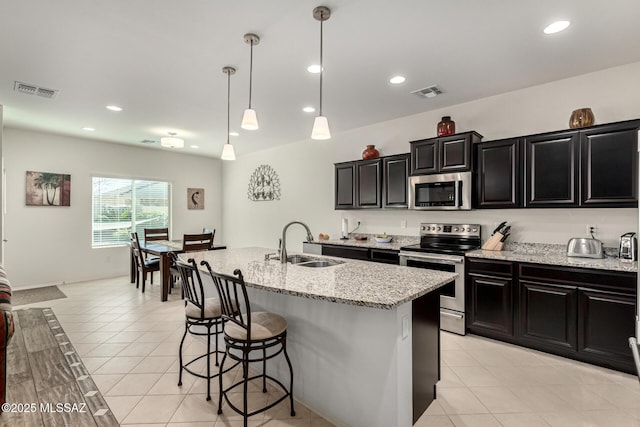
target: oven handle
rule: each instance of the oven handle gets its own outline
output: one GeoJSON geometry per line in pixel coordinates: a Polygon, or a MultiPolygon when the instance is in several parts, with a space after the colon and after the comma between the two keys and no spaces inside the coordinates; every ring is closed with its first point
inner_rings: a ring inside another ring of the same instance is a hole
{"type": "Polygon", "coordinates": [[[400,252],[399,256],[406,260],[421,261],[438,263],[445,264],[461,264],[465,261],[463,257],[457,258],[451,258],[439,257],[431,255],[426,256],[424,255],[417,256],[413,254],[409,254],[400,252]]]}
{"type": "Polygon", "coordinates": [[[457,319],[462,319],[463,317],[462,315],[450,313],[445,311],[440,311],[440,315],[443,315],[453,317],[457,319]]]}

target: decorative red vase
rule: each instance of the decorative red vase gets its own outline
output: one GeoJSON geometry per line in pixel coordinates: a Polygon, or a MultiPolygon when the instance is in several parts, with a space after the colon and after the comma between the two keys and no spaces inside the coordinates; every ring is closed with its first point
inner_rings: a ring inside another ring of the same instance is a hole
{"type": "Polygon", "coordinates": [[[437,126],[437,136],[443,136],[450,135],[455,133],[455,122],[451,120],[451,116],[443,116],[441,120],[437,126]]]}
{"type": "Polygon", "coordinates": [[[375,147],[375,145],[367,145],[367,148],[363,151],[362,155],[362,159],[366,160],[369,159],[374,159],[379,157],[379,152],[375,147]]]}

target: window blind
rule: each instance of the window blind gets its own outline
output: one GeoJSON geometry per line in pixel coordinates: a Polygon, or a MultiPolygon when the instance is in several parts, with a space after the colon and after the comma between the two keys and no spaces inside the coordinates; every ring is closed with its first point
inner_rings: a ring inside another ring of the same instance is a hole
{"type": "Polygon", "coordinates": [[[100,247],[122,245],[128,244],[131,232],[136,231],[142,238],[145,228],[160,228],[169,227],[170,201],[170,184],[166,182],[98,177],[93,177],[92,204],[92,247],[100,247]]]}

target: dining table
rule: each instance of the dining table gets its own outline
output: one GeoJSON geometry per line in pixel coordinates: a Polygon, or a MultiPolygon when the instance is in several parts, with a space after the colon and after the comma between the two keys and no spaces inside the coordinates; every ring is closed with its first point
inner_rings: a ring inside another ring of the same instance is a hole
{"type": "MultiPolygon", "coordinates": [[[[170,263],[169,252],[180,253],[184,253],[182,240],[156,240],[148,242],[140,241],[140,249],[144,252],[151,255],[158,256],[160,260],[160,272],[162,288],[161,297],[161,301],[167,301],[171,282],[170,263]]],[[[132,249],[130,264],[130,280],[133,284],[136,279],[136,264],[132,249]]],[[[209,250],[219,250],[226,249],[226,245],[213,244],[209,250]]]]}

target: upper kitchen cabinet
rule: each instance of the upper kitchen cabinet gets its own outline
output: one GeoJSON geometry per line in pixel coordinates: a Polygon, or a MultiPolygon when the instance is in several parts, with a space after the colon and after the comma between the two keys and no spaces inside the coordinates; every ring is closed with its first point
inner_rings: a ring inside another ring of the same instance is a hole
{"type": "Polygon", "coordinates": [[[571,131],[557,133],[538,135],[524,138],[525,150],[525,207],[563,207],[578,206],[579,202],[578,192],[579,172],[579,136],[577,131],[571,131]]]}
{"type": "Polygon", "coordinates": [[[469,171],[471,168],[471,152],[473,143],[481,141],[482,136],[476,132],[473,131],[446,136],[415,141],[410,141],[411,149],[411,175],[420,175],[444,172],[469,171]]]}
{"type": "Polygon", "coordinates": [[[355,194],[356,188],[356,162],[345,162],[341,163],[335,164],[335,209],[352,209],[356,207],[356,198],[355,194]]]}
{"type": "Polygon", "coordinates": [[[408,208],[408,184],[409,164],[410,158],[409,153],[385,157],[383,159],[383,203],[385,208],[408,208]]]}
{"type": "Polygon", "coordinates": [[[639,121],[629,121],[605,126],[601,126],[580,132],[582,180],[581,202],[583,206],[637,207],[637,149],[639,121]]]}
{"type": "Polygon", "coordinates": [[[475,208],[515,208],[522,207],[522,201],[521,182],[522,178],[520,138],[474,144],[476,161],[475,170],[477,171],[475,208]]]}
{"type": "Polygon", "coordinates": [[[356,162],[356,207],[364,209],[369,208],[382,208],[381,173],[381,159],[374,159],[356,162]]]}

